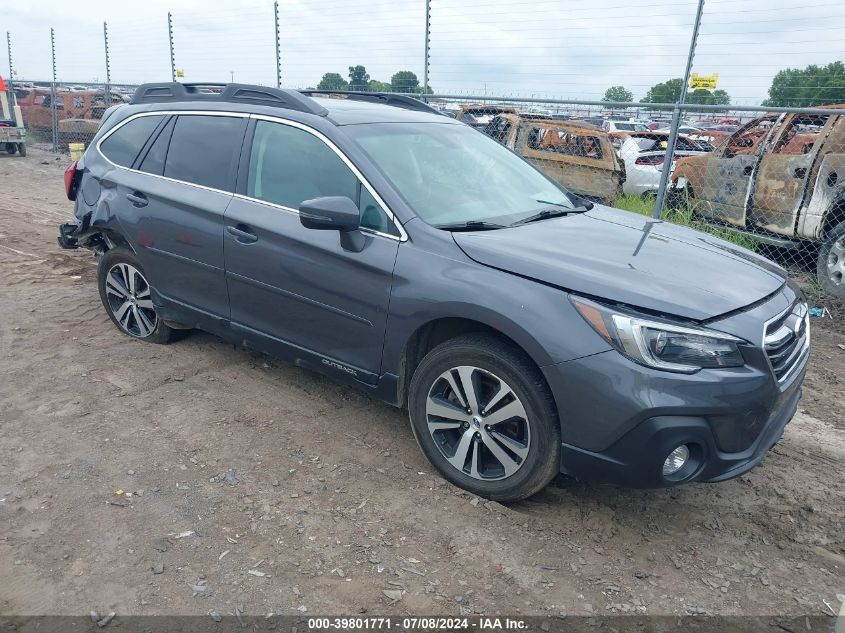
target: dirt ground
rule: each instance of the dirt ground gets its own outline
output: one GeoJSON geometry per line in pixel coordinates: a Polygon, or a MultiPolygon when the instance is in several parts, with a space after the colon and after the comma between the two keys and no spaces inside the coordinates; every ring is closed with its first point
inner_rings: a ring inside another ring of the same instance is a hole
{"type": "Polygon", "coordinates": [[[533,499],[507,507],[472,497],[439,478],[417,449],[404,412],[376,402],[356,391],[197,332],[166,348],[138,342],[119,333],[107,320],[94,285],[95,267],[88,251],[60,251],[55,242],[56,225],[71,218],[72,206],[64,197],[62,175],[67,160],[33,149],[27,158],[0,155],[0,477],[0,614],[87,614],[90,609],[129,614],[269,613],[318,614],[677,614],[830,615],[845,590],[845,395],[845,337],[842,320],[813,319],[814,352],[799,415],[761,466],[736,480],[716,485],[697,484],[669,490],[633,491],[561,479],[533,499]]]}

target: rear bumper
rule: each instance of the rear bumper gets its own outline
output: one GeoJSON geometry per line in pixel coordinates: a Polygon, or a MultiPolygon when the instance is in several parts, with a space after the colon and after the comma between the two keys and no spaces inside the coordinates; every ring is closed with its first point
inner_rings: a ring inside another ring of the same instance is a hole
{"type": "Polygon", "coordinates": [[[71,223],[67,223],[59,226],[59,234],[57,238],[58,245],[63,249],[73,250],[78,248],[78,243],[77,238],[73,236],[78,233],[79,225],[71,223]]]}

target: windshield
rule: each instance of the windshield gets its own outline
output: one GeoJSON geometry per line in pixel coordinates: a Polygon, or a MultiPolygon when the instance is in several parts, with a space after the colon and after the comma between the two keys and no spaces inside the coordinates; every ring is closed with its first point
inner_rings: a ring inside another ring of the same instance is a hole
{"type": "Polygon", "coordinates": [[[648,131],[648,127],[640,123],[636,123],[616,122],[615,125],[618,130],[623,131],[648,131]]]}
{"type": "Polygon", "coordinates": [[[483,221],[508,224],[552,205],[569,208],[574,206],[563,190],[517,156],[489,137],[469,127],[436,123],[385,123],[347,126],[345,130],[374,162],[418,216],[427,223],[435,225],[483,221]]]}

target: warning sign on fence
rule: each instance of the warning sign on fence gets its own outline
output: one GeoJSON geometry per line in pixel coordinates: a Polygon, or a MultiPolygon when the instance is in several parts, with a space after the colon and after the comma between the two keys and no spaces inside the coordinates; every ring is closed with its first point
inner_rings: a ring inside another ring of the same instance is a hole
{"type": "Polygon", "coordinates": [[[712,90],[716,89],[719,73],[714,73],[710,75],[699,75],[696,73],[691,73],[689,88],[693,90],[698,89],[703,89],[712,90]]]}

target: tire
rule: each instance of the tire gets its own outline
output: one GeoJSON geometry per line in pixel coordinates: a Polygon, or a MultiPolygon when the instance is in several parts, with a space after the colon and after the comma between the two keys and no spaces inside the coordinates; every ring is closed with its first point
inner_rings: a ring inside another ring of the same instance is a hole
{"type": "Polygon", "coordinates": [[[531,496],[546,486],[560,470],[560,427],[552,395],[540,371],[523,352],[508,342],[487,334],[466,334],[442,343],[427,354],[416,369],[409,390],[409,415],[414,434],[423,452],[435,468],[450,482],[474,494],[494,501],[511,502],[531,496]],[[467,397],[467,383],[478,398],[467,397]]]}
{"type": "Polygon", "coordinates": [[[6,143],[6,147],[5,148],[8,154],[10,155],[14,155],[17,151],[17,144],[13,143],[6,143]]]}
{"type": "Polygon", "coordinates": [[[127,335],[150,343],[167,344],[172,340],[174,332],[158,315],[152,302],[149,283],[141,265],[134,253],[125,247],[117,247],[108,251],[101,257],[98,267],[98,286],[101,299],[108,315],[117,328],[127,335]]]}
{"type": "Polygon", "coordinates": [[[828,232],[819,249],[817,261],[817,280],[827,294],[845,300],[845,222],[841,222],[828,232]]]}
{"type": "Polygon", "coordinates": [[[26,157],[27,153],[26,151],[26,147],[25,143],[19,143],[18,146],[19,155],[22,157],[26,157]]]}

